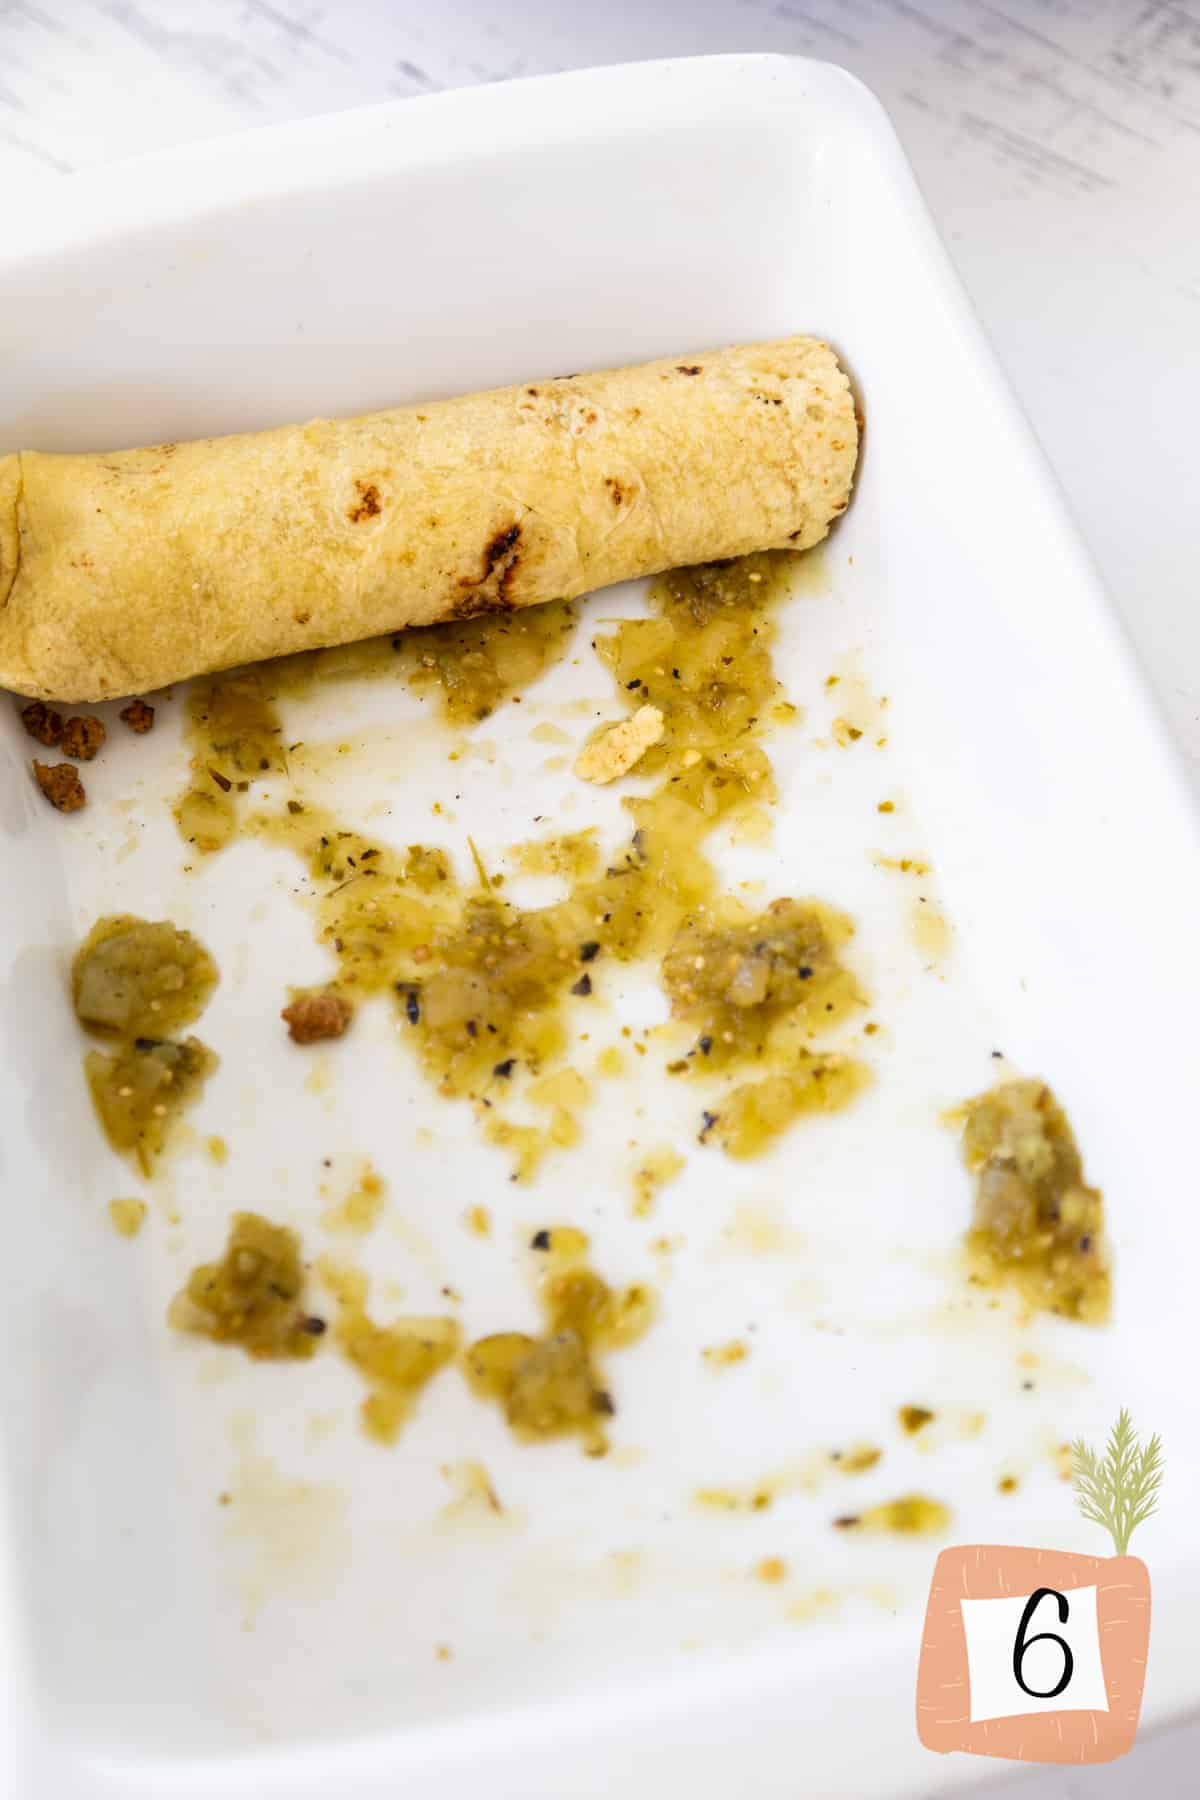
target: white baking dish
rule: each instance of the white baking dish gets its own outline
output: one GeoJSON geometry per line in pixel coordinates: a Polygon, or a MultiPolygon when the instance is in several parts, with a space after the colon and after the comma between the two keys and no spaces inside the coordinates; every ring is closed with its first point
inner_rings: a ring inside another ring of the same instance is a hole
{"type": "MultiPolygon", "coordinates": [[[[830,1521],[848,1507],[920,1486],[954,1506],[954,1537],[1098,1549],[1052,1465],[1051,1446],[1080,1431],[1098,1437],[1122,1403],[1169,1447],[1163,1511],[1138,1542],[1156,1582],[1146,1718],[1164,1721],[1200,1697],[1190,1646],[1199,1602],[1194,1357],[1197,843],[1180,775],[1100,585],[955,283],[885,117],[869,94],[834,67],[755,56],[637,66],[454,93],[203,145],[8,196],[0,284],[0,447],[104,447],[245,428],[804,329],[828,335],[846,354],[866,405],[867,439],[856,501],[786,617],[779,666],[806,722],[771,745],[784,793],[773,849],[741,853],[771,892],[816,893],[851,910],[881,1029],[875,1090],[843,1118],[797,1128],[767,1162],[737,1167],[698,1152],[648,1228],[629,1218],[627,1139],[672,1137],[688,1115],[666,1083],[612,1084],[577,1154],[526,1191],[417,1075],[380,1012],[327,1058],[323,1093],[279,1038],[279,995],[324,967],[280,856],[242,845],[189,876],[165,806],[183,771],[176,700],[147,741],[114,736],[78,819],[51,815],[27,781],[28,741],[3,709],[0,1168],[8,1226],[2,1343],[5,1545],[0,1631],[10,1792],[52,1796],[512,1796],[889,1794],[942,1789],[989,1772],[918,1747],[912,1705],[921,1612],[937,1544],[848,1539],[830,1521]],[[358,1435],[356,1377],[335,1355],[281,1370],[170,1338],[164,1302],[242,1203],[296,1223],[315,1243],[319,1158],[371,1152],[391,1183],[392,1219],[365,1254],[419,1312],[453,1281],[471,1334],[533,1318],[519,1244],[530,1228],[568,1218],[587,1226],[604,1273],[660,1279],[649,1237],[679,1237],[656,1331],[612,1363],[618,1455],[594,1464],[570,1445],[528,1450],[446,1376],[392,1451],[358,1435]],[[104,1203],[137,1185],[102,1146],[84,1094],[63,977],[72,945],[94,915],[120,907],[194,926],[225,974],[202,1030],[224,1057],[193,1124],[230,1140],[227,1167],[184,1154],[134,1246],[112,1234],[104,1203]],[[1107,1197],[1116,1258],[1117,1318],[1107,1332],[1014,1321],[968,1302],[952,1262],[970,1197],[939,1110],[989,1083],[994,1048],[1056,1085],[1107,1197]],[[756,1480],[854,1436],[887,1447],[858,1487],[792,1484],[764,1515],[704,1515],[690,1501],[697,1486],[756,1480]],[[886,751],[831,748],[825,676],[840,667],[889,697],[886,751]],[[953,948],[931,967],[908,935],[913,894],[870,851],[929,856],[953,948]],[[446,1514],[445,1464],[482,1458],[509,1510],[494,1528],[446,1514]],[[909,1400],[937,1408],[947,1441],[924,1456],[893,1424],[909,1400]],[[701,1366],[700,1347],[755,1326],[754,1356],[721,1378],[701,1366]],[[482,1194],[497,1218],[490,1244],[465,1234],[461,1211],[482,1194]],[[789,1563],[781,1588],[751,1578],[766,1554],[789,1563]]],[[[442,841],[500,847],[569,803],[570,777],[545,771],[529,726],[610,687],[586,656],[490,722],[442,841]]],[[[307,733],[371,734],[339,801],[409,842],[449,783],[442,754],[404,690],[375,687],[314,702],[307,733]]]]}

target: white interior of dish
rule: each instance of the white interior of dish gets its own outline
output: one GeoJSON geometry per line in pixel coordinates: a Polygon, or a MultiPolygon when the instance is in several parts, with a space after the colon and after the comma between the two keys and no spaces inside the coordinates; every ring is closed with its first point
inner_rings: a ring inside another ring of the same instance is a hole
{"type": "MultiPolygon", "coordinates": [[[[782,789],[773,845],[722,857],[732,876],[844,906],[859,922],[853,956],[874,996],[876,1086],[844,1117],[799,1124],[767,1160],[739,1166],[692,1145],[697,1098],[650,1069],[600,1085],[585,1144],[518,1189],[462,1110],[435,1097],[382,1008],[366,1011],[345,1043],[306,1057],[285,1044],[277,1016],[284,989],[325,969],[286,854],[241,844],[190,874],[167,807],[184,770],[178,693],[145,741],[113,729],[83,816],[51,814],[26,778],[31,745],[6,707],[0,720],[4,932],[0,936],[0,1176],[10,1228],[0,1375],[13,1603],[10,1666],[27,1670],[36,1717],[86,1793],[202,1792],[206,1755],[275,1746],[268,1758],[226,1764],[221,1792],[304,1794],[333,1779],[380,1793],[401,1772],[449,1795],[488,1757],[502,1793],[599,1795],[651,1745],[696,1793],[755,1792],[804,1735],[823,1793],[897,1792],[957,1775],[916,1749],[910,1709],[919,1621],[935,1548],[839,1535],[832,1517],[919,1487],[954,1507],[956,1537],[1100,1548],[1071,1507],[1049,1451],[1077,1431],[1099,1437],[1121,1404],[1168,1440],[1169,1479],[1153,1538],[1157,1627],[1147,1706],[1160,1716],[1196,1695],[1184,1658],[1196,1464],[1187,1379],[1197,1229],[1189,1191],[1196,1060],[1195,837],[1178,776],[1088,563],[950,279],[887,127],[868,96],[833,69],[766,58],[648,66],[450,96],[274,132],[63,183],[53,209],[9,236],[0,289],[0,445],[95,448],[229,431],[810,329],[848,358],[868,420],[856,502],[786,610],[777,666],[805,721],[769,744],[782,789]],[[359,1379],[335,1354],[281,1369],[173,1338],[165,1302],[242,1204],[297,1225],[317,1250],[320,1158],[370,1155],[390,1182],[389,1214],[358,1255],[405,1298],[376,1312],[440,1310],[450,1282],[468,1335],[536,1321],[522,1240],[543,1223],[583,1224],[601,1273],[658,1285],[663,1317],[641,1346],[613,1356],[614,1456],[596,1464],[573,1444],[525,1449],[447,1373],[390,1451],[358,1433],[359,1379]],[[224,1059],[191,1126],[229,1141],[224,1169],[195,1149],[172,1164],[174,1227],[161,1190],[133,1246],[112,1233],[106,1201],[142,1189],[104,1148],[85,1097],[65,978],[72,946],[96,915],[172,916],[211,946],[224,976],[200,1029],[224,1059]],[[990,1083],[993,1049],[1056,1086],[1110,1207],[1118,1313],[1106,1333],[1012,1319],[969,1298],[951,1265],[971,1199],[940,1110],[990,1083]],[[871,1474],[791,1491],[754,1517],[699,1512],[694,1489],[753,1482],[855,1438],[886,1448],[871,1474]],[[826,675],[841,669],[888,697],[887,748],[831,746],[826,675]],[[691,1145],[689,1168],[645,1224],[629,1218],[630,1141],[691,1145]],[[481,1460],[508,1509],[503,1520],[445,1515],[456,1491],[441,1469],[481,1460]],[[909,913],[920,891],[947,913],[954,946],[933,968],[914,946],[909,913]],[[946,1442],[927,1453],[896,1430],[895,1408],[912,1400],[938,1410],[946,1442]],[[714,1376],[699,1350],[753,1328],[750,1360],[714,1376]],[[932,888],[872,864],[871,851],[931,858],[932,888]],[[494,1214],[489,1242],[468,1235],[461,1214],[480,1198],[494,1214]],[[868,1740],[852,1728],[863,1686],[882,1696],[868,1740]],[[763,1556],[787,1560],[782,1588],[752,1579],[763,1556]],[[664,1276],[649,1239],[681,1238],[664,1276]]],[[[583,738],[582,696],[613,716],[612,685],[586,646],[599,620],[640,604],[630,588],[584,605],[578,657],[476,731],[472,758],[448,765],[449,737],[402,685],[339,686],[308,704],[296,734],[358,743],[328,791],[349,821],[463,853],[598,819],[616,841],[619,797],[583,790],[529,734],[546,719],[583,738]]],[[[651,984],[606,984],[591,1049],[662,1013],[651,984]]]]}

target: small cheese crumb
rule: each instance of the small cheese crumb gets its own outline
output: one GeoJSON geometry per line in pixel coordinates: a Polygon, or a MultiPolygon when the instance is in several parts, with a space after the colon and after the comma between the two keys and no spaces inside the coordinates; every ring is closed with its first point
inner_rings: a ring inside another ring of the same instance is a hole
{"type": "Polygon", "coordinates": [[[581,779],[596,784],[606,784],[631,770],[645,753],[662,738],[664,730],[663,714],[656,706],[643,705],[628,719],[614,725],[583,749],[576,761],[575,772],[581,779]]]}

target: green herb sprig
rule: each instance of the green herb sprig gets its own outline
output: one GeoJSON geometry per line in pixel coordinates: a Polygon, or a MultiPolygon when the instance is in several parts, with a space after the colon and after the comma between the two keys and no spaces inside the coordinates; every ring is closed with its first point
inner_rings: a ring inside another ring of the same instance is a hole
{"type": "Polygon", "coordinates": [[[1126,1555],[1133,1530],[1155,1512],[1164,1472],[1161,1440],[1156,1434],[1142,1447],[1127,1409],[1122,1409],[1101,1458],[1080,1438],[1071,1445],[1073,1487],[1082,1516],[1110,1531],[1117,1555],[1126,1555]]]}

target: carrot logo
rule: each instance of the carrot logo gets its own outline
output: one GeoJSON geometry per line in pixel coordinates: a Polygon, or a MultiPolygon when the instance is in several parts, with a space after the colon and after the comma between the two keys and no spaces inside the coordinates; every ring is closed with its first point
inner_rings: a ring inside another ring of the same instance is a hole
{"type": "Polygon", "coordinates": [[[925,1620],[917,1688],[917,1728],[925,1747],[944,1753],[956,1750],[1034,1762],[1094,1763],[1111,1760],[1127,1752],[1134,1740],[1141,1706],[1150,1626],[1150,1578],[1145,1563],[1127,1553],[1131,1535],[1155,1510],[1163,1474],[1162,1449],[1157,1435],[1141,1446],[1127,1411],[1123,1409],[1100,1457],[1081,1440],[1072,1445],[1073,1485],[1081,1513],[1110,1533],[1116,1554],[1107,1558],[1005,1546],[959,1546],[942,1551],[935,1566],[925,1620]]]}

